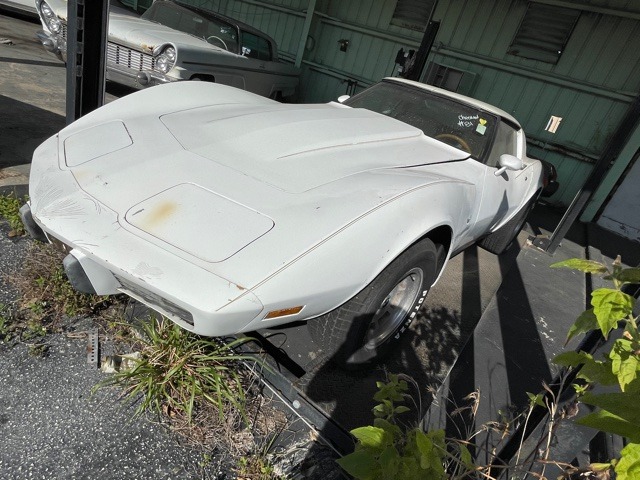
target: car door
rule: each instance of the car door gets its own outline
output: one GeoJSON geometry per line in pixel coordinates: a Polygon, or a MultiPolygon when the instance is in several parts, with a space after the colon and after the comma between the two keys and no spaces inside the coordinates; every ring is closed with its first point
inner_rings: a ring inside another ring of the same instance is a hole
{"type": "Polygon", "coordinates": [[[498,175],[499,163],[500,156],[506,153],[522,159],[524,155],[524,136],[521,129],[517,129],[502,120],[498,125],[495,138],[491,149],[484,162],[484,180],[482,188],[482,195],[476,223],[474,230],[477,237],[495,229],[523,206],[526,200],[525,196],[529,190],[533,175],[530,167],[527,163],[522,170],[507,170],[498,175]]]}

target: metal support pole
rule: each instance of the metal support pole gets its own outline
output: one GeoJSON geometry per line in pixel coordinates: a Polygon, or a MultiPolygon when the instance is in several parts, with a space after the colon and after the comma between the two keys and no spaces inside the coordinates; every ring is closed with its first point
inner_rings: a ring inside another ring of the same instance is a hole
{"type": "Polygon", "coordinates": [[[619,127],[613,135],[601,156],[594,166],[584,185],[577,194],[552,234],[550,238],[542,237],[536,237],[531,239],[533,245],[548,254],[553,255],[575,221],[580,216],[595,193],[604,178],[609,167],[617,158],[640,121],[640,96],[637,96],[631,104],[619,127]]]}
{"type": "Polygon", "coordinates": [[[301,66],[308,37],[311,25],[312,20],[315,12],[316,0],[309,0],[307,9],[306,16],[301,35],[295,62],[296,68],[301,66]]]}
{"type": "Polygon", "coordinates": [[[67,82],[66,124],[69,124],[104,104],[105,65],[108,27],[108,0],[68,0],[67,45],[67,82]]]}
{"type": "Polygon", "coordinates": [[[424,69],[429,54],[431,50],[440,26],[440,22],[436,21],[430,20],[427,25],[419,48],[415,55],[417,56],[413,67],[406,78],[410,80],[419,81],[424,69]]]}

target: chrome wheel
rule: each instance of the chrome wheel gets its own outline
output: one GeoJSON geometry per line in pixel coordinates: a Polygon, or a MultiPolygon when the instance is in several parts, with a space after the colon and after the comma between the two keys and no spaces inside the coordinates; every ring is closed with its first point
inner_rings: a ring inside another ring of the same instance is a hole
{"type": "Polygon", "coordinates": [[[414,268],[409,271],[405,277],[401,279],[382,302],[375,313],[369,325],[366,335],[364,348],[369,349],[375,349],[389,339],[397,330],[404,321],[421,293],[424,275],[423,270],[419,268],[414,268]]]}

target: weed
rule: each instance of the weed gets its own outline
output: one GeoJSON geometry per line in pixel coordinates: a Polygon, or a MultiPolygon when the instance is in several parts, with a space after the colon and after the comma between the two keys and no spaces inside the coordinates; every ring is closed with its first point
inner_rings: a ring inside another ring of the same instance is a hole
{"type": "Polygon", "coordinates": [[[277,474],[274,467],[270,462],[267,456],[259,452],[251,455],[239,458],[235,471],[238,480],[285,480],[285,477],[277,474]]]}
{"type": "Polygon", "coordinates": [[[109,304],[112,300],[105,297],[84,294],[75,290],[67,280],[62,264],[64,253],[58,251],[51,245],[34,242],[28,246],[23,267],[5,279],[18,291],[19,298],[18,303],[19,316],[55,327],[58,322],[65,316],[72,317],[90,313],[109,304]]]}
{"type": "Polygon", "coordinates": [[[12,325],[11,318],[12,320],[12,310],[6,305],[0,302],[0,341],[6,341],[11,339],[12,325]]]}
{"type": "Polygon", "coordinates": [[[169,416],[185,416],[189,423],[201,404],[205,403],[213,406],[217,412],[219,420],[223,421],[228,405],[238,411],[246,423],[245,406],[245,394],[240,373],[235,366],[242,362],[251,358],[234,354],[232,349],[245,340],[237,340],[226,345],[193,334],[165,319],[142,322],[142,327],[146,338],[140,340],[140,358],[136,360],[133,368],[117,372],[98,386],[117,385],[124,387],[123,396],[133,401],[139,401],[136,411],[137,416],[148,409],[169,416]]]}
{"type": "Polygon", "coordinates": [[[21,199],[11,195],[0,195],[0,217],[4,217],[8,222],[11,229],[8,236],[21,236],[26,233],[21,219],[19,215],[19,209],[26,201],[26,197],[21,199]]]}

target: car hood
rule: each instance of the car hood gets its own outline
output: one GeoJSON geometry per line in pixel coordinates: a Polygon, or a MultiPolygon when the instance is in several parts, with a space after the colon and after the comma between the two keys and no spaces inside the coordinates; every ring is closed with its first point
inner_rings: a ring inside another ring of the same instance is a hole
{"type": "Polygon", "coordinates": [[[143,19],[112,12],[109,17],[109,41],[140,50],[141,49],[147,53],[151,53],[155,47],[171,43],[182,48],[186,48],[219,52],[223,54],[231,54],[225,50],[210,44],[204,40],[160,24],[143,19]]]}
{"type": "Polygon", "coordinates": [[[453,148],[426,138],[420,130],[391,118],[363,109],[354,109],[333,104],[305,105],[285,105],[274,103],[267,105],[215,105],[164,115],[159,119],[184,149],[289,193],[301,193],[348,176],[373,170],[443,162],[465,158],[468,156],[453,148]]]}

